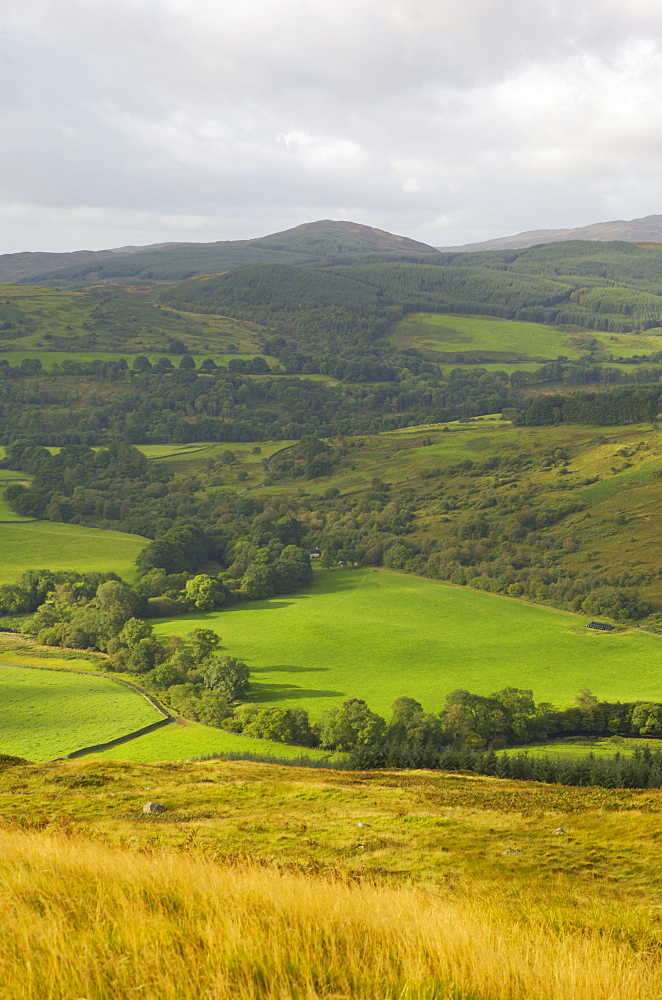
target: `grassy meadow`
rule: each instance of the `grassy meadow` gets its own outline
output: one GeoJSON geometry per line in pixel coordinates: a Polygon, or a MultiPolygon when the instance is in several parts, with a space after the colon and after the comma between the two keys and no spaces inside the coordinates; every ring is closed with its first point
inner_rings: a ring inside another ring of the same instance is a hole
{"type": "Polygon", "coordinates": [[[252,676],[251,701],[306,708],[314,719],[349,697],[364,698],[373,710],[388,716],[391,703],[400,696],[415,697],[430,711],[440,711],[447,693],[459,687],[484,695],[507,686],[531,688],[537,700],[569,705],[580,688],[591,688],[600,698],[617,700],[662,699],[662,642],[658,637],[632,630],[614,634],[593,633],[585,628],[586,618],[531,604],[395,573],[365,569],[318,572],[312,588],[297,594],[241,605],[224,612],[181,616],[155,625],[158,636],[183,635],[200,626],[216,628],[228,653],[249,663],[252,676]]]}
{"type": "Polygon", "coordinates": [[[576,757],[591,754],[597,757],[612,757],[617,753],[623,756],[630,756],[638,749],[649,749],[654,752],[662,749],[662,743],[659,739],[631,738],[614,736],[597,738],[581,737],[569,737],[553,740],[547,743],[535,744],[524,748],[530,756],[576,757]]]}
{"type": "Polygon", "coordinates": [[[130,581],[136,576],[135,559],[148,540],[136,535],[50,521],[16,521],[16,523],[0,523],[0,550],[2,554],[0,565],[0,584],[13,582],[19,574],[27,570],[47,568],[54,570],[101,571],[113,571],[130,581]]]}
{"type": "MultiPolygon", "coordinates": [[[[10,484],[19,482],[26,483],[29,477],[27,477],[22,473],[10,470],[0,469],[0,523],[4,522],[25,521],[30,519],[23,516],[12,511],[4,497],[4,491],[10,484]]],[[[0,447],[0,458],[4,458],[5,449],[0,447]]]]}
{"type": "Polygon", "coordinates": [[[34,761],[51,760],[87,746],[114,739],[158,720],[161,716],[142,696],[107,678],[78,674],[69,670],[37,669],[0,662],[0,698],[3,708],[0,718],[0,753],[21,756],[34,761]]]}
{"type": "MultiPolygon", "coordinates": [[[[127,691],[122,686],[113,684],[109,677],[124,678],[104,672],[108,664],[106,655],[41,646],[31,639],[11,633],[0,633],[0,677],[4,677],[2,696],[5,709],[2,720],[8,735],[4,746],[0,741],[0,753],[14,753],[32,760],[49,760],[43,749],[51,738],[66,750],[57,749],[58,754],[78,749],[80,744],[70,746],[59,716],[39,710],[39,727],[26,738],[22,730],[27,712],[32,719],[32,707],[23,706],[26,680],[36,684],[45,679],[45,696],[49,696],[50,687],[54,687],[52,700],[58,713],[61,707],[55,698],[68,698],[68,685],[57,672],[69,671],[73,679],[74,705],[77,698],[77,671],[100,672],[92,681],[102,681],[101,693],[107,698],[109,690],[127,691]],[[31,671],[22,668],[50,668],[31,671]]],[[[226,754],[251,754],[282,760],[292,760],[303,757],[326,760],[333,756],[326,752],[246,737],[185,720],[177,722],[107,750],[94,752],[88,756],[140,762],[169,761],[204,758],[226,754]]],[[[152,718],[136,725],[123,723],[119,736],[160,718],[154,713],[152,718]]],[[[98,714],[95,707],[83,706],[82,711],[98,714]]],[[[101,740],[93,738],[81,745],[93,745],[101,740]]]]}
{"type": "MultiPolygon", "coordinates": [[[[572,361],[587,352],[581,347],[581,338],[587,336],[587,331],[570,332],[561,328],[544,324],[502,319],[486,316],[467,316],[424,313],[411,313],[395,324],[387,336],[388,342],[394,345],[423,351],[432,358],[449,353],[485,353],[485,360],[504,361],[555,360],[561,355],[572,361]],[[489,358],[495,354],[503,357],[489,358]]],[[[611,334],[591,331],[589,336],[599,342],[603,350],[617,358],[652,353],[660,350],[661,342],[658,336],[647,334],[611,334]]]]}
{"type": "Polygon", "coordinates": [[[192,760],[228,754],[251,754],[288,760],[305,757],[324,760],[330,757],[328,752],[228,733],[216,728],[186,721],[172,724],[139,737],[105,751],[98,751],[86,756],[86,759],[98,758],[145,763],[160,761],[192,760]]]}

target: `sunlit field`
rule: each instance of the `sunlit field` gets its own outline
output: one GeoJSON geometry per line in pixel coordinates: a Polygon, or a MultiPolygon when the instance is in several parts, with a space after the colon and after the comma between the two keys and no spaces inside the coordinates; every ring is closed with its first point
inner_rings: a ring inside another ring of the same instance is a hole
{"type": "Polygon", "coordinates": [[[251,701],[306,708],[314,718],[349,697],[364,698],[373,710],[388,715],[392,701],[401,696],[415,697],[430,711],[440,711],[447,693],[459,687],[484,695],[508,686],[532,688],[536,699],[567,705],[581,688],[590,688],[601,698],[613,700],[662,699],[662,642],[657,636],[631,631],[614,634],[592,633],[585,628],[587,618],[518,601],[401,574],[366,569],[320,572],[309,591],[237,606],[224,612],[182,616],[155,624],[159,636],[185,635],[196,626],[214,627],[222,637],[224,649],[248,663],[252,673],[251,701]]]}

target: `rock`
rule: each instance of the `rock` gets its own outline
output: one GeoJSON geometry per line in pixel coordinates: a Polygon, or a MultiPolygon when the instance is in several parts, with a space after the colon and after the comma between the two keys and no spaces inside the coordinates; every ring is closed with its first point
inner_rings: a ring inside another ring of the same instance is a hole
{"type": "Polygon", "coordinates": [[[502,855],[510,856],[515,855],[522,855],[523,851],[518,849],[508,848],[502,852],[501,851],[502,855]]]}
{"type": "Polygon", "coordinates": [[[355,825],[360,828],[369,828],[369,824],[368,824],[364,822],[357,822],[355,825]]]}
{"type": "Polygon", "coordinates": [[[161,813],[165,811],[165,805],[161,803],[155,802],[147,802],[143,807],[142,811],[146,814],[154,814],[161,813]]]}
{"type": "Polygon", "coordinates": [[[566,831],[562,828],[558,828],[553,831],[554,835],[561,835],[566,833],[566,831]]]}

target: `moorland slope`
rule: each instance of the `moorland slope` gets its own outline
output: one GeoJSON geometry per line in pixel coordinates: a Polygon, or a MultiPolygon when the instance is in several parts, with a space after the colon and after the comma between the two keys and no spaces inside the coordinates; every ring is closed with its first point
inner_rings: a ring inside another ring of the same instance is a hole
{"type": "Polygon", "coordinates": [[[150,1000],[196,1000],[202,995],[273,1000],[282,997],[374,996],[484,1000],[597,1000],[613,997],[653,1000],[659,995],[660,883],[657,846],[661,793],[597,789],[566,789],[460,776],[418,773],[342,774],[224,762],[145,766],[96,761],[13,767],[0,772],[1,814],[0,910],[6,930],[0,945],[0,965],[5,973],[0,995],[42,1000],[90,995],[126,1000],[137,992],[150,1000]],[[166,806],[160,815],[143,815],[142,806],[149,798],[166,806]]]}

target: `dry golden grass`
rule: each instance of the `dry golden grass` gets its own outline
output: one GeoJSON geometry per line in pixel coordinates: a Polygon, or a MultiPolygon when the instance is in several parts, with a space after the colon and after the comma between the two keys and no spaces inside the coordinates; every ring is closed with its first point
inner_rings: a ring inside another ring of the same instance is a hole
{"type": "Polygon", "coordinates": [[[140,853],[83,840],[4,830],[0,834],[0,997],[16,1000],[120,1000],[137,997],[147,1000],[283,1000],[287,998],[437,998],[443,1000],[654,1000],[662,990],[662,956],[643,925],[622,936],[605,931],[602,918],[581,931],[560,929],[551,913],[500,910],[493,905],[403,888],[302,875],[253,864],[227,866],[211,858],[195,858],[172,852],[140,853]]]}

